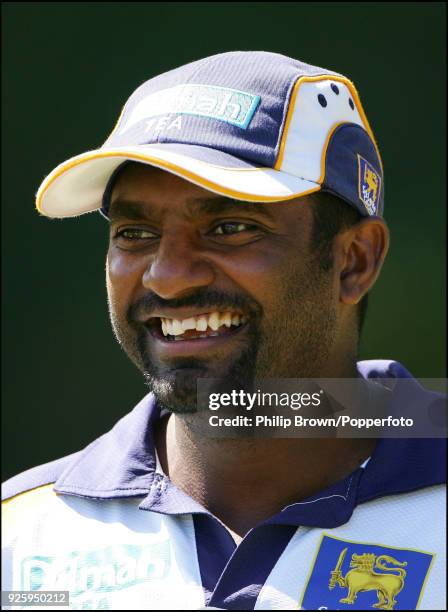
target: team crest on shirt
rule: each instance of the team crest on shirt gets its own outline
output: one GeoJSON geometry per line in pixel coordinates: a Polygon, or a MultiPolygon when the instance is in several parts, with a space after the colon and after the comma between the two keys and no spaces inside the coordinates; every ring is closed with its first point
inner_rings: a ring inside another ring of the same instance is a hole
{"type": "Polygon", "coordinates": [[[359,197],[365,206],[370,216],[377,214],[379,200],[381,189],[381,178],[378,172],[362,157],[358,154],[358,191],[359,197]]]}
{"type": "Polygon", "coordinates": [[[434,557],[431,553],[368,543],[360,543],[343,540],[324,534],[318,547],[313,565],[299,605],[300,609],[357,610],[417,610],[434,557]]]}

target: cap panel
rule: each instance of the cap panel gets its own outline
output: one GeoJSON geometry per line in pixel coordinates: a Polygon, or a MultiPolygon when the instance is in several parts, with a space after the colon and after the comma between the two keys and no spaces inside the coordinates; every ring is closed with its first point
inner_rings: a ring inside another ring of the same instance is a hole
{"type": "Polygon", "coordinates": [[[347,79],[324,75],[317,77],[300,77],[295,86],[295,94],[289,113],[288,121],[283,138],[283,144],[275,168],[320,183],[324,180],[325,147],[332,130],[339,124],[345,122],[354,123],[367,129],[360,112],[360,105],[359,100],[355,99],[347,84],[347,79]]]}
{"type": "Polygon", "coordinates": [[[150,80],[139,87],[129,99],[117,127],[105,143],[104,147],[155,143],[159,142],[193,144],[219,149],[237,157],[251,161],[266,167],[274,166],[293,84],[299,75],[313,75],[324,70],[278,54],[265,52],[229,52],[192,63],[150,80]]]}
{"type": "MultiPolygon", "coordinates": [[[[148,89],[150,86],[150,92],[155,93],[175,86],[182,82],[187,82],[194,74],[201,63],[207,61],[208,57],[180,66],[147,80],[137,87],[127,100],[122,108],[116,123],[113,129],[102,146],[119,146],[117,139],[117,130],[127,122],[129,114],[133,109],[137,105],[148,95],[148,89]]],[[[136,138],[135,134],[130,133],[129,138],[136,138]]]]}
{"type": "Polygon", "coordinates": [[[375,147],[367,132],[361,126],[344,124],[335,129],[328,143],[325,161],[325,179],[321,189],[330,191],[334,193],[356,207],[363,216],[372,215],[382,216],[384,208],[384,188],[381,163],[375,147]]]}

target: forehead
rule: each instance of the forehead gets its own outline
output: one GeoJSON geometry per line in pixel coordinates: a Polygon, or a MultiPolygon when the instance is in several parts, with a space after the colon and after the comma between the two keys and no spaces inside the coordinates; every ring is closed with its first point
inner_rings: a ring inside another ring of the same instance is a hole
{"type": "Polygon", "coordinates": [[[199,213],[204,214],[245,212],[254,213],[272,221],[286,217],[291,220],[309,217],[310,213],[311,199],[306,196],[285,202],[257,203],[238,200],[215,193],[164,170],[147,164],[135,162],[127,162],[117,173],[110,187],[110,196],[109,217],[112,219],[130,214],[135,217],[141,212],[150,211],[166,212],[180,210],[192,215],[199,213]]]}

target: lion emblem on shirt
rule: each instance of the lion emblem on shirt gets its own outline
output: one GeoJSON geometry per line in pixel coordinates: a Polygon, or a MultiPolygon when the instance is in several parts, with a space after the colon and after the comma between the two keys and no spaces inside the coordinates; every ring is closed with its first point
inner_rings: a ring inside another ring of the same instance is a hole
{"type": "Polygon", "coordinates": [[[341,569],[348,548],[345,548],[341,553],[335,568],[331,573],[328,589],[332,590],[337,585],[348,590],[346,597],[340,599],[340,603],[353,605],[359,593],[373,590],[377,592],[378,601],[371,607],[386,610],[393,610],[396,603],[396,597],[404,587],[406,572],[403,568],[408,562],[401,562],[388,555],[377,556],[370,553],[352,555],[350,563],[350,570],[343,577],[341,569]],[[381,569],[381,573],[376,571],[381,569]]]}

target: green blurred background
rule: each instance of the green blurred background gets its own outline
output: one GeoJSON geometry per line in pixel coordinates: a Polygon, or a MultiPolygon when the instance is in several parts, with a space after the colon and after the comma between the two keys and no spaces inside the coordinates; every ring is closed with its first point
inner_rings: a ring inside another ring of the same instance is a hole
{"type": "Polygon", "coordinates": [[[104,277],[107,225],[97,213],[62,222],[41,217],[34,211],[34,194],[42,179],[59,163],[71,156],[100,145],[112,129],[125,100],[138,84],[159,73],[204,56],[231,50],[271,50],[344,73],[355,82],[382,152],[385,167],[386,217],[393,235],[388,259],[371,297],[360,357],[398,359],[418,377],[445,377],[445,88],[445,3],[240,2],[16,3],[2,3],[3,54],[2,174],[3,332],[3,479],[27,468],[76,451],[106,431],[146,393],[141,377],[116,344],[109,324],[104,277]]]}

